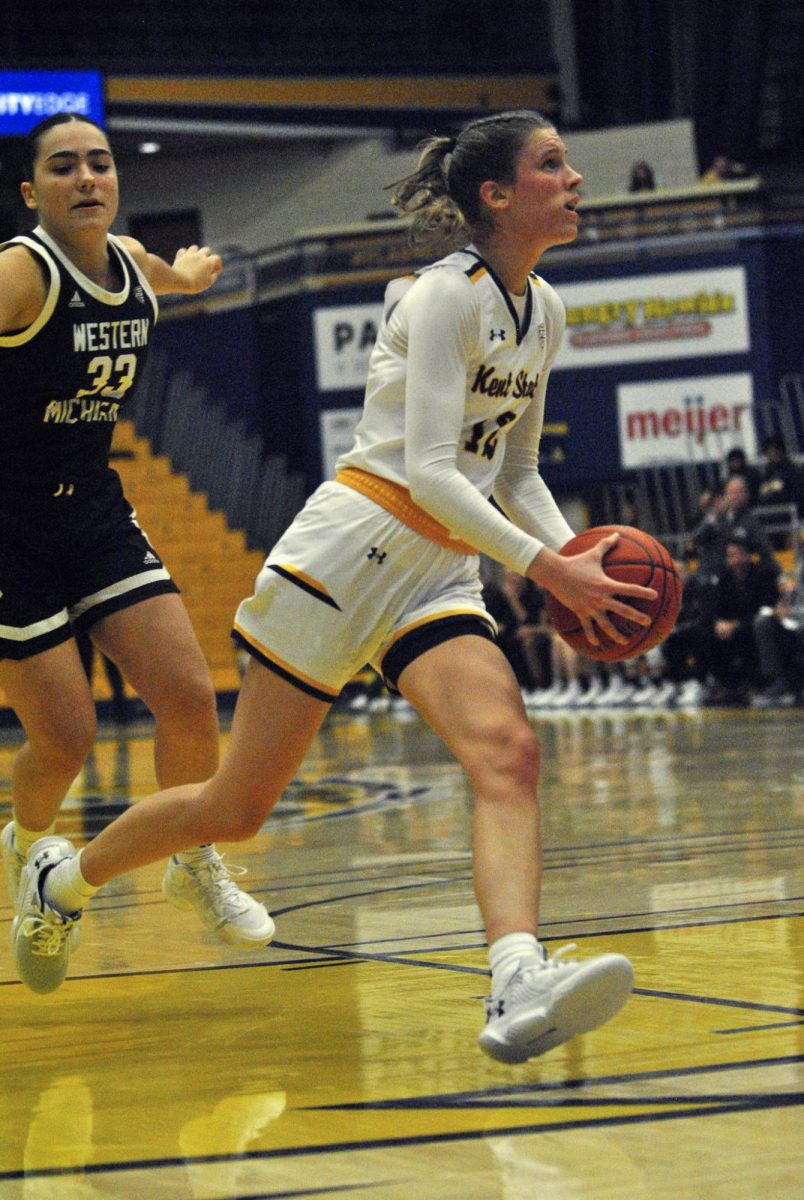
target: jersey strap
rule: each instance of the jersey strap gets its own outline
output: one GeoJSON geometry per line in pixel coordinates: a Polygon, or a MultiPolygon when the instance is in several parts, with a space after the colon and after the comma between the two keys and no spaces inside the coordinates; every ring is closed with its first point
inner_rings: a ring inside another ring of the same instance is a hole
{"type": "Polygon", "coordinates": [[[393,515],[404,524],[441,546],[454,552],[469,555],[475,555],[479,552],[467,543],[450,536],[447,528],[414,502],[408,489],[389,480],[355,467],[347,467],[338,472],[335,481],[356,490],[393,515]]]}

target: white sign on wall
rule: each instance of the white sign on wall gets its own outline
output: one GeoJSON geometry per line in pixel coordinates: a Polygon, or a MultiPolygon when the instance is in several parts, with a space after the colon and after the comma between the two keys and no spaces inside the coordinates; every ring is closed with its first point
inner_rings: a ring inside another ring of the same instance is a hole
{"type": "Polygon", "coordinates": [[[756,456],[756,440],[753,410],[753,379],[749,373],[732,373],[718,375],[625,384],[618,386],[617,401],[622,467],[627,468],[684,462],[706,462],[724,459],[728,452],[735,447],[744,449],[749,460],[756,456]]]}
{"type": "Polygon", "coordinates": [[[750,349],[746,280],[744,267],[724,267],[556,285],[567,310],[566,337],[553,370],[746,352],[750,349]]]}
{"type": "Polygon", "coordinates": [[[373,349],[383,312],[382,303],[369,303],[317,309],[314,314],[314,338],[317,381],[319,391],[362,390],[365,385],[370,354],[373,349]]]}
{"type": "Polygon", "coordinates": [[[322,475],[322,479],[333,479],[335,475],[335,464],[340,455],[350,450],[353,444],[355,430],[363,411],[360,407],[321,410],[319,418],[322,475]]]}

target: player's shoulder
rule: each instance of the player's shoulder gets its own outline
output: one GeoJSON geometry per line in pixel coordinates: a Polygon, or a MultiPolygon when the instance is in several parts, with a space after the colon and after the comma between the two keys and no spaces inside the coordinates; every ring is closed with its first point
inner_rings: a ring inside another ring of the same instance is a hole
{"type": "Polygon", "coordinates": [[[547,310],[563,314],[565,310],[563,302],[555,288],[544,278],[534,271],[529,274],[536,295],[547,310]]]}
{"type": "Polygon", "coordinates": [[[4,289],[14,288],[19,291],[38,287],[41,283],[43,275],[47,278],[47,268],[44,261],[51,261],[45,248],[32,239],[15,239],[0,244],[0,278],[3,282],[4,289]]]}
{"type": "Polygon", "coordinates": [[[394,281],[398,286],[397,301],[406,295],[410,295],[416,303],[457,304],[470,305],[476,301],[476,289],[472,286],[482,262],[477,256],[463,251],[457,251],[419,269],[402,280],[394,281]]]}

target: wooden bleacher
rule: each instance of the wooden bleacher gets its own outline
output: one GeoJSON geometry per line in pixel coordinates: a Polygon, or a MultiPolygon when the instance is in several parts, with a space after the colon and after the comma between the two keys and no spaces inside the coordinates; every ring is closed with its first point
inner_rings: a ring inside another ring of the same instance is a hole
{"type": "MultiPolygon", "coordinates": [[[[192,492],[186,477],[174,472],[167,457],[152,454],[148,440],[137,436],[131,421],[118,421],[113,442],[113,465],[120,475],[126,495],[136,511],[137,519],[177,583],[209,666],[217,693],[237,690],[240,681],[230,632],[237,603],[252,591],[255,578],[265,558],[261,552],[247,550],[244,532],[228,528],[223,512],[211,511],[204,495],[192,492]]],[[[102,667],[98,661],[92,680],[96,698],[104,699],[110,694],[102,667]]]]}

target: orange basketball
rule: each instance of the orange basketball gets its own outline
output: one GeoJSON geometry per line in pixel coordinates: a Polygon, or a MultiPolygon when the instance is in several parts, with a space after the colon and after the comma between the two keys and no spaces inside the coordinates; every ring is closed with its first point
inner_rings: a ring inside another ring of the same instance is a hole
{"type": "Polygon", "coordinates": [[[611,621],[618,630],[629,636],[628,643],[615,643],[602,631],[598,629],[600,643],[597,647],[587,640],[577,616],[548,592],[546,596],[547,608],[554,627],[561,637],[580,654],[599,661],[618,661],[640,656],[663,641],[674,627],[681,604],[682,584],[678,571],[667,549],[652,536],[638,529],[626,526],[609,525],[590,528],[575,537],[560,550],[561,556],[572,556],[588,550],[609,534],[619,532],[619,540],[605,555],[603,565],[607,574],[616,580],[653,588],[658,596],[652,601],[623,596],[623,600],[631,606],[650,615],[652,619],[650,626],[640,626],[615,614],[609,614],[611,621]]]}

